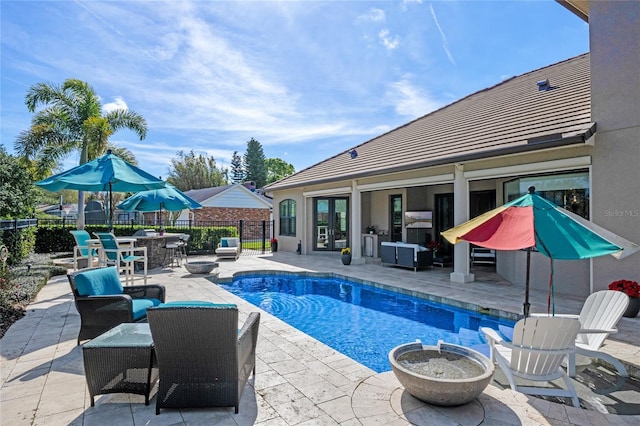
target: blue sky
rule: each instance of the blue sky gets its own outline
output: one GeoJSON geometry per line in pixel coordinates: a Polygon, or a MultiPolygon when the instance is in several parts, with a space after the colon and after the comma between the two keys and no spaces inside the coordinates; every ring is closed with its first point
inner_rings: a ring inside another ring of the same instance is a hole
{"type": "MultiPolygon", "coordinates": [[[[87,81],[97,92],[104,107],[128,107],[148,120],[148,137],[141,142],[131,132],[117,131],[110,140],[131,150],[144,170],[166,179],[172,159],[180,149],[214,157],[220,166],[227,167],[234,151],[244,153],[247,141],[253,137],[262,144],[266,157],[281,158],[295,166],[296,172],[504,79],[588,52],[588,25],[554,1],[237,1],[1,1],[1,142],[11,154],[16,136],[30,125],[31,116],[23,101],[29,87],[40,82],[60,84],[69,77],[87,81]]],[[[76,154],[65,161],[64,169],[78,164],[76,154]]]]}

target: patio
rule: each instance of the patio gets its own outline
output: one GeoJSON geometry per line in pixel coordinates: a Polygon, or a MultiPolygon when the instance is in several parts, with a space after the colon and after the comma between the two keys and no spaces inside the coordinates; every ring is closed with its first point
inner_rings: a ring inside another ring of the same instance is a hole
{"type": "MultiPolygon", "coordinates": [[[[478,399],[462,407],[447,408],[423,405],[404,392],[391,372],[378,374],[262,311],[257,352],[257,376],[248,383],[255,389],[246,389],[237,416],[230,408],[167,410],[155,416],[155,389],[150,406],[144,406],[144,396],[121,394],[102,395],[97,398],[95,407],[91,407],[83,370],[81,346],[76,346],[79,321],[66,276],[52,278],[29,308],[27,315],[11,327],[0,342],[2,354],[2,387],[0,391],[2,423],[15,425],[170,424],[283,425],[468,424],[637,424],[640,420],[640,393],[632,389],[626,392],[618,407],[636,415],[610,415],[594,409],[581,409],[519,394],[492,383],[478,399]]],[[[337,256],[303,256],[279,252],[262,256],[242,256],[236,261],[219,261],[219,279],[230,278],[235,272],[269,270],[333,272],[353,278],[401,288],[410,293],[428,292],[434,299],[443,298],[457,300],[459,306],[475,305],[514,316],[522,311],[523,291],[502,281],[487,266],[475,269],[477,282],[466,284],[449,283],[447,268],[416,272],[403,268],[382,267],[377,263],[343,266],[337,256]]],[[[150,270],[149,282],[167,285],[167,300],[207,300],[219,303],[234,303],[239,306],[241,323],[255,307],[214,285],[202,275],[191,275],[183,268],[150,270]]],[[[640,377],[640,337],[637,332],[640,318],[622,318],[618,326],[620,331],[608,340],[603,349],[625,362],[631,376],[640,377]]],[[[556,296],[557,311],[564,313],[578,313],[583,301],[556,296]]],[[[546,311],[546,292],[531,291],[532,312],[546,311]]],[[[593,403],[592,395],[582,394],[581,402],[593,403]]]]}

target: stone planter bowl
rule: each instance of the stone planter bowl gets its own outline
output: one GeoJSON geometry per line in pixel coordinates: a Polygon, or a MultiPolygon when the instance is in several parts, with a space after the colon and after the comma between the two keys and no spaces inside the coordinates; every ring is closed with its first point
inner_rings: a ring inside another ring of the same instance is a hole
{"type": "Polygon", "coordinates": [[[439,342],[439,346],[424,346],[419,342],[400,345],[390,351],[389,358],[394,374],[398,380],[411,395],[427,403],[443,406],[454,406],[468,403],[480,395],[489,384],[494,374],[494,365],[487,357],[476,351],[461,346],[439,342]],[[422,362],[431,357],[445,357],[449,354],[466,358],[473,364],[474,370],[478,370],[479,375],[467,378],[455,379],[423,375],[406,367],[398,362],[398,358],[409,353],[412,359],[422,362]]]}
{"type": "Polygon", "coordinates": [[[209,261],[195,261],[193,262],[188,262],[184,264],[185,268],[189,273],[194,274],[207,274],[212,272],[214,268],[216,268],[219,266],[217,262],[209,261]]]}

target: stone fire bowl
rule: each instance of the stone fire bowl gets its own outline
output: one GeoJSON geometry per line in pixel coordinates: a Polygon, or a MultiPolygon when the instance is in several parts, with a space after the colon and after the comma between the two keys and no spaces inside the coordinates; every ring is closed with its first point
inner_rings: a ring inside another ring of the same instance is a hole
{"type": "Polygon", "coordinates": [[[487,357],[478,352],[462,346],[440,342],[440,346],[424,346],[419,342],[400,345],[390,351],[389,358],[394,374],[398,380],[411,395],[427,403],[443,406],[453,406],[466,404],[480,395],[489,384],[494,374],[494,365],[487,357]],[[465,379],[452,379],[438,378],[421,375],[402,366],[397,360],[400,355],[413,351],[434,351],[438,353],[449,352],[469,358],[480,365],[484,371],[481,375],[465,379]]]}
{"type": "Polygon", "coordinates": [[[184,264],[185,268],[189,273],[194,274],[206,274],[210,273],[220,265],[216,262],[210,261],[194,261],[192,262],[188,262],[184,264]]]}

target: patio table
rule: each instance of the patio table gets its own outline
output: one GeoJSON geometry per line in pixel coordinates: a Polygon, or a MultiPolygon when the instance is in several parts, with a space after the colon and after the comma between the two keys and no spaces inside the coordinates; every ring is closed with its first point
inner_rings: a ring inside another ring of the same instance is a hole
{"type": "Polygon", "coordinates": [[[153,342],[148,323],[123,323],[90,341],[83,346],[83,355],[85,375],[91,399],[91,406],[94,406],[94,397],[99,394],[118,393],[131,393],[145,396],[145,405],[149,405],[149,399],[152,383],[156,382],[158,378],[157,362],[155,356],[153,342]]]}

